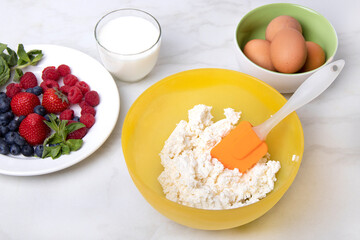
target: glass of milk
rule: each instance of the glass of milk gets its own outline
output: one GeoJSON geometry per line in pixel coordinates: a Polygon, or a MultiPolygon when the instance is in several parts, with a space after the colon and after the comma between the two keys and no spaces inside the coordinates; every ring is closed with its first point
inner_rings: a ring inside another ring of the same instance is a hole
{"type": "Polygon", "coordinates": [[[95,35],[100,57],[105,68],[116,78],[122,81],[131,82],[137,81],[145,77],[154,67],[158,57],[161,41],[161,28],[157,20],[150,14],[141,10],[135,9],[121,9],[110,12],[101,18],[96,25],[95,30],[95,35]]]}

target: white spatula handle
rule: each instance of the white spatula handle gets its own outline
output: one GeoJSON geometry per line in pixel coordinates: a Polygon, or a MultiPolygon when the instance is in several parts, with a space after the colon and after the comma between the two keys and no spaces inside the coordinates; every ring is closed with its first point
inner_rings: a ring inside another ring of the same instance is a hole
{"type": "Polygon", "coordinates": [[[266,136],[271,130],[274,127],[289,114],[306,104],[313,100],[329,87],[336,78],[343,68],[345,64],[345,60],[338,60],[325,66],[321,69],[313,74],[307,79],[301,85],[283,107],[279,110],[271,117],[261,124],[252,128],[256,132],[260,139],[265,140],[266,136]]]}

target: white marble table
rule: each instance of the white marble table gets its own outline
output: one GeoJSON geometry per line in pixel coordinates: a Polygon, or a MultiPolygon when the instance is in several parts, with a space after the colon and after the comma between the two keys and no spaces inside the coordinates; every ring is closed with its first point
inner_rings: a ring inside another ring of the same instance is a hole
{"type": "Polygon", "coordinates": [[[360,239],[360,233],[360,158],[360,78],[360,2],[355,0],[331,1],[301,1],[301,4],[318,11],[330,20],[337,31],[339,39],[338,58],[344,58],[347,62],[345,68],[338,79],[325,93],[297,112],[303,124],[305,139],[305,151],[301,167],[294,183],[278,204],[262,217],[244,226],[225,231],[200,231],[181,226],[162,216],[145,201],[132,182],[126,168],[121,147],[121,130],[125,115],[133,102],[146,88],[168,75],[193,68],[210,67],[237,69],[233,46],[233,38],[235,26],[243,14],[256,7],[273,1],[239,1],[235,0],[221,1],[193,1],[189,0],[165,1],[148,0],[118,1],[114,0],[98,1],[57,1],[1,0],[2,14],[0,23],[1,41],[15,47],[18,43],[31,44],[57,44],[77,49],[99,60],[96,48],[93,31],[95,24],[100,17],[111,10],[127,7],[140,8],[153,14],[159,21],[163,30],[163,43],[159,61],[153,72],[143,81],[131,84],[117,82],[121,97],[121,113],[114,132],[101,148],[79,164],[56,173],[34,177],[15,177],[0,175],[0,239],[232,239],[360,239]]]}

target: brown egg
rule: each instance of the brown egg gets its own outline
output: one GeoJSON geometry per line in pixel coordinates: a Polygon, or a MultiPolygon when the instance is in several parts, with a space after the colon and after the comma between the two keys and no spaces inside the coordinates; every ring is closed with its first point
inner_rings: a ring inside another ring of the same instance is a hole
{"type": "Polygon", "coordinates": [[[270,56],[270,42],[266,40],[260,39],[253,39],[246,43],[244,47],[244,53],[251,61],[260,66],[269,70],[270,70],[274,71],[275,69],[271,61],[270,56]]]}
{"type": "Polygon", "coordinates": [[[302,28],[300,23],[294,18],[290,16],[285,15],[281,15],[273,19],[268,25],[266,29],[265,36],[266,40],[270,41],[271,42],[274,38],[277,33],[281,30],[285,28],[293,28],[302,33],[302,28]]]}
{"type": "Polygon", "coordinates": [[[270,46],[270,54],[271,60],[276,70],[283,73],[294,73],[300,70],[303,66],[306,60],[307,55],[307,51],[305,42],[304,38],[300,32],[292,28],[285,28],[277,33],[270,46]]]}
{"type": "Polygon", "coordinates": [[[325,63],[325,53],[321,47],[316,43],[310,41],[306,41],[307,51],[307,58],[304,65],[302,69],[302,72],[310,71],[319,67],[325,63]]]}

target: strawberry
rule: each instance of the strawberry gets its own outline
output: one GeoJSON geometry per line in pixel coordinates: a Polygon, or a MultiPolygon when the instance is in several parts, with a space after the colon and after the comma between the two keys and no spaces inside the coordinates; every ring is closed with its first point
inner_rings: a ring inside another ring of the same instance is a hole
{"type": "Polygon", "coordinates": [[[12,110],[15,115],[19,116],[23,115],[25,116],[29,114],[34,112],[34,107],[40,104],[40,100],[39,99],[35,94],[26,92],[20,92],[15,95],[12,99],[10,104],[12,110]]]}
{"type": "Polygon", "coordinates": [[[58,88],[53,89],[51,88],[49,89],[48,89],[44,92],[43,97],[42,104],[48,113],[58,113],[63,111],[69,107],[69,102],[66,96],[60,91],[56,89],[58,88]]]}
{"type": "Polygon", "coordinates": [[[31,145],[35,145],[42,144],[50,132],[50,128],[44,123],[45,118],[35,113],[31,113],[20,123],[19,130],[19,134],[31,145]]]}

